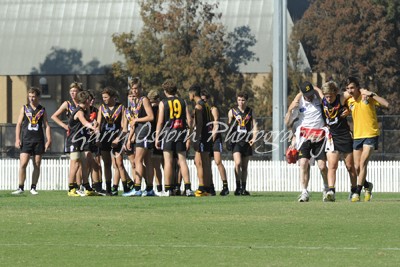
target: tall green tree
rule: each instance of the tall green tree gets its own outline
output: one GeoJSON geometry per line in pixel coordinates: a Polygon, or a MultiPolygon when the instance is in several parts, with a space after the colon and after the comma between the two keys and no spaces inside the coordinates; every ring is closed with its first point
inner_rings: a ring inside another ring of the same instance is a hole
{"type": "Polygon", "coordinates": [[[386,1],[366,0],[362,1],[352,0],[314,0],[302,18],[294,27],[293,36],[295,40],[300,40],[310,60],[314,72],[324,72],[329,76],[333,75],[340,81],[350,75],[358,77],[364,86],[385,94],[396,92],[400,84],[400,63],[399,42],[398,19],[393,16],[399,12],[399,0],[386,1]]]}
{"type": "Polygon", "coordinates": [[[183,96],[187,93],[184,90],[194,83],[198,83],[211,92],[217,102],[221,103],[223,114],[227,112],[230,103],[226,101],[222,102],[223,97],[232,95],[248,86],[242,74],[238,70],[240,65],[256,59],[254,55],[249,49],[256,41],[248,28],[241,28],[229,33],[220,21],[222,14],[216,11],[218,4],[211,4],[195,0],[159,0],[145,1],[140,1],[142,19],[144,24],[141,32],[136,36],[133,32],[127,33],[117,33],[113,35],[113,41],[116,46],[117,51],[125,57],[125,62],[113,63],[112,72],[116,79],[125,79],[129,76],[140,76],[147,89],[160,88],[164,79],[173,78],[177,83],[183,96]]]}

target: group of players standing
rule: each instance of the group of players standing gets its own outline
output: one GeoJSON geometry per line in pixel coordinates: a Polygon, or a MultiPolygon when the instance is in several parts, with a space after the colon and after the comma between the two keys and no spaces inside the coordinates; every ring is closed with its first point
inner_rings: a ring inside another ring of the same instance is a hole
{"type": "Polygon", "coordinates": [[[350,198],[352,202],[359,202],[362,190],[364,186],[364,201],[370,201],[372,194],[373,184],[367,181],[367,164],[374,150],[378,148],[379,127],[377,118],[376,107],[388,107],[389,103],[382,97],[366,89],[361,88],[358,79],[349,76],[344,83],[345,87],[343,91],[339,90],[338,85],[332,80],[322,85],[321,89],[315,87],[309,82],[303,83],[300,87],[301,92],[297,95],[289,107],[284,121],[288,126],[293,128],[295,133],[291,146],[299,151],[300,181],[302,191],[298,199],[299,202],[308,202],[310,197],[307,189],[310,177],[310,159],[315,159],[320,170],[324,182],[323,201],[332,202],[336,200],[335,190],[336,180],[336,172],[340,157],[342,155],[350,177],[351,189],[350,198]],[[351,111],[353,122],[353,131],[351,131],[346,117],[351,111]]]}
{"type": "MultiPolygon", "coordinates": [[[[217,106],[210,104],[210,94],[195,83],[189,90],[189,100],[194,103],[194,111],[190,113],[187,102],[177,95],[177,85],[170,78],[161,85],[165,96],[161,100],[157,90],[152,90],[145,96],[140,78],[133,78],[129,85],[128,108],[118,102],[117,92],[111,87],[104,88],[101,93],[103,103],[98,108],[94,107],[95,97],[90,91],[82,90],[81,84],[75,82],[70,85],[71,101],[65,101],[50,118],[67,132],[65,151],[70,157],[69,185],[68,196],[118,195],[118,186],[121,180],[123,188],[123,196],[153,196],[157,195],[168,196],[172,195],[201,196],[216,195],[211,170],[211,158],[213,157],[218,168],[223,186],[220,195],[225,196],[229,194],[226,171],[221,159],[222,139],[219,129],[219,115],[217,106]],[[187,152],[192,145],[195,152],[195,159],[199,188],[192,192],[188,166],[186,160],[187,152]],[[122,161],[125,153],[129,159],[134,177],[130,178],[122,161]],[[180,182],[179,176],[184,180],[184,192],[180,192],[180,182]],[[69,120],[65,123],[60,118],[64,112],[69,120]],[[161,165],[164,171],[164,190],[162,186],[161,165]],[[145,190],[142,190],[142,179],[146,182],[145,190]],[[102,189],[104,176],[106,189],[102,189]],[[155,176],[156,190],[152,184],[155,176]],[[88,183],[90,173],[92,184],[88,183]],[[101,166],[103,160],[104,174],[101,166]]],[[[21,149],[20,162],[19,188],[12,194],[23,194],[26,175],[26,167],[31,155],[34,157],[34,172],[32,176],[31,194],[37,194],[36,185],[39,177],[41,156],[51,145],[51,134],[45,109],[39,103],[40,90],[31,87],[28,91],[28,104],[23,106],[16,127],[16,147],[21,149]],[[46,144],[44,138],[42,125],[46,126],[46,144]]],[[[235,195],[249,195],[246,186],[248,159],[252,154],[252,146],[255,138],[256,124],[252,109],[246,105],[247,94],[239,93],[237,97],[237,107],[230,109],[228,116],[228,122],[235,138],[228,148],[232,150],[235,167],[236,186],[235,195]]]]}

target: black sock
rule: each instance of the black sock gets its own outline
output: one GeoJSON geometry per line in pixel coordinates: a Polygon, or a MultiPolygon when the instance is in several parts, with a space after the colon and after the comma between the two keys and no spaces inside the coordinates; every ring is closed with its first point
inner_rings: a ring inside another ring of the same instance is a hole
{"type": "Polygon", "coordinates": [[[24,185],[19,185],[19,190],[20,188],[23,192],[24,190],[24,185]]]}
{"type": "Polygon", "coordinates": [[[141,184],[135,184],[134,187],[135,187],[135,191],[140,191],[141,189],[141,184]]]}
{"type": "Polygon", "coordinates": [[[113,185],[112,190],[113,191],[118,191],[118,185],[113,185]]]}
{"type": "Polygon", "coordinates": [[[90,185],[89,183],[85,183],[84,185],[83,183],[83,187],[88,191],[92,191],[93,190],[90,185]]]}
{"type": "Polygon", "coordinates": [[[128,192],[129,191],[127,183],[127,181],[122,181],[123,189],[124,192],[128,192]]]}
{"type": "Polygon", "coordinates": [[[70,191],[75,188],[74,185],[74,183],[70,183],[69,186],[69,191],[70,191]]]}
{"type": "Polygon", "coordinates": [[[97,182],[93,184],[94,187],[97,192],[100,192],[102,189],[102,184],[99,182],[97,182]]]}
{"type": "Polygon", "coordinates": [[[128,177],[127,184],[128,188],[131,189],[134,187],[134,182],[130,179],[128,177]]]}
{"type": "Polygon", "coordinates": [[[357,189],[357,187],[351,187],[351,193],[356,193],[357,189]]]}
{"type": "Polygon", "coordinates": [[[363,187],[367,189],[368,187],[369,189],[369,183],[366,179],[363,186],[365,186],[363,187]]]}
{"type": "Polygon", "coordinates": [[[157,185],[157,192],[161,192],[162,190],[162,185],[157,185]]]}
{"type": "Polygon", "coordinates": [[[185,192],[187,190],[191,190],[191,183],[186,183],[184,184],[185,192]]]}
{"type": "Polygon", "coordinates": [[[327,191],[333,191],[335,194],[335,187],[329,187],[329,190],[327,191]]]}
{"type": "Polygon", "coordinates": [[[75,181],[73,184],[75,189],[79,189],[78,185],[75,181]]]}
{"type": "Polygon", "coordinates": [[[242,190],[246,190],[246,182],[242,182],[242,187],[241,185],[242,190]]]}
{"type": "Polygon", "coordinates": [[[223,189],[228,189],[228,182],[227,181],[223,181],[223,189]]]}
{"type": "Polygon", "coordinates": [[[153,185],[147,185],[146,188],[147,193],[148,192],[152,190],[153,190],[153,185]]]}
{"type": "Polygon", "coordinates": [[[111,192],[111,181],[106,181],[106,190],[107,192],[111,192]]]}
{"type": "Polygon", "coordinates": [[[358,185],[357,188],[356,193],[360,195],[362,190],[363,185],[362,187],[362,185],[358,185]]]}
{"type": "Polygon", "coordinates": [[[241,185],[240,181],[236,181],[236,188],[238,191],[241,187],[241,185]]]}
{"type": "Polygon", "coordinates": [[[37,190],[36,189],[36,184],[31,184],[31,189],[37,190]]]}
{"type": "Polygon", "coordinates": [[[203,192],[207,191],[206,190],[205,186],[203,185],[199,185],[198,190],[202,191],[203,192]]]}
{"type": "Polygon", "coordinates": [[[165,185],[165,192],[171,191],[171,186],[169,185],[165,185]]]}

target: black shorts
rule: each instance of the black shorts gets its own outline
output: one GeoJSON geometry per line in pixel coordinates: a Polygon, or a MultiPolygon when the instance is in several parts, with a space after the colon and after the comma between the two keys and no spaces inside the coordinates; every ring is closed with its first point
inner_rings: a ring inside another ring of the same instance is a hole
{"type": "Polygon", "coordinates": [[[41,155],[44,153],[45,147],[44,142],[23,142],[21,146],[21,153],[27,153],[32,156],[33,155],[41,155]]]}
{"type": "Polygon", "coordinates": [[[135,153],[135,144],[133,143],[131,143],[130,150],[125,150],[125,154],[129,156],[132,155],[136,154],[135,153]]]}
{"type": "Polygon", "coordinates": [[[210,142],[200,142],[198,148],[193,149],[197,152],[201,152],[199,153],[206,152],[212,152],[213,144],[210,142]]]}
{"type": "Polygon", "coordinates": [[[91,142],[89,145],[89,151],[94,155],[100,155],[100,149],[96,144],[91,142]]]}
{"type": "Polygon", "coordinates": [[[142,140],[139,141],[139,143],[137,139],[135,143],[135,148],[138,147],[144,148],[151,149],[153,148],[153,144],[155,143],[149,141],[146,139],[142,140]]]}
{"type": "Polygon", "coordinates": [[[223,150],[222,141],[221,139],[216,139],[213,144],[213,148],[212,151],[214,152],[218,152],[222,153],[223,150]]]}
{"type": "Polygon", "coordinates": [[[163,155],[163,151],[161,149],[157,149],[154,145],[153,147],[153,155],[162,156],[163,155]]]}
{"type": "Polygon", "coordinates": [[[121,153],[122,152],[123,142],[119,142],[116,146],[112,146],[112,142],[104,142],[100,144],[102,145],[101,146],[100,150],[102,151],[106,151],[114,153],[113,154],[117,153],[121,153]]]}
{"type": "Polygon", "coordinates": [[[338,135],[332,135],[332,138],[334,146],[334,150],[345,154],[352,153],[353,149],[353,140],[349,132],[348,134],[338,135]]]}
{"type": "Polygon", "coordinates": [[[299,150],[299,159],[302,158],[311,159],[312,155],[317,160],[326,160],[325,143],[325,139],[319,142],[315,143],[313,143],[309,140],[305,141],[301,146],[299,150]]]}
{"type": "Polygon", "coordinates": [[[186,144],[184,141],[168,142],[164,142],[164,139],[161,143],[161,149],[164,151],[181,152],[187,151],[186,150],[186,144]]]}
{"type": "Polygon", "coordinates": [[[252,149],[249,143],[247,142],[241,142],[237,143],[232,143],[232,153],[236,153],[238,152],[244,157],[252,156],[252,149]]]}

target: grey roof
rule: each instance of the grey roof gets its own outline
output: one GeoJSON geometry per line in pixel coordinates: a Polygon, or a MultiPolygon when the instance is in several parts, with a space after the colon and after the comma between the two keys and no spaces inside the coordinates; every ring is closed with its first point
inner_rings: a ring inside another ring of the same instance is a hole
{"type": "MultiPolygon", "coordinates": [[[[143,24],[140,15],[139,0],[0,0],[0,75],[23,75],[30,74],[34,68],[39,69],[40,65],[52,51],[52,47],[58,48],[67,53],[77,52],[72,69],[62,69],[63,59],[53,60],[53,65],[44,67],[54,70],[55,74],[70,74],[77,73],[88,74],[101,72],[100,66],[108,65],[122,59],[116,51],[111,39],[112,33],[133,31],[138,34],[143,24]]],[[[272,59],[272,30],[273,0],[210,0],[207,2],[219,2],[219,11],[223,12],[222,21],[230,32],[237,26],[249,26],[256,37],[257,43],[252,49],[260,60],[241,67],[241,71],[254,73],[269,72],[272,59]]]]}

